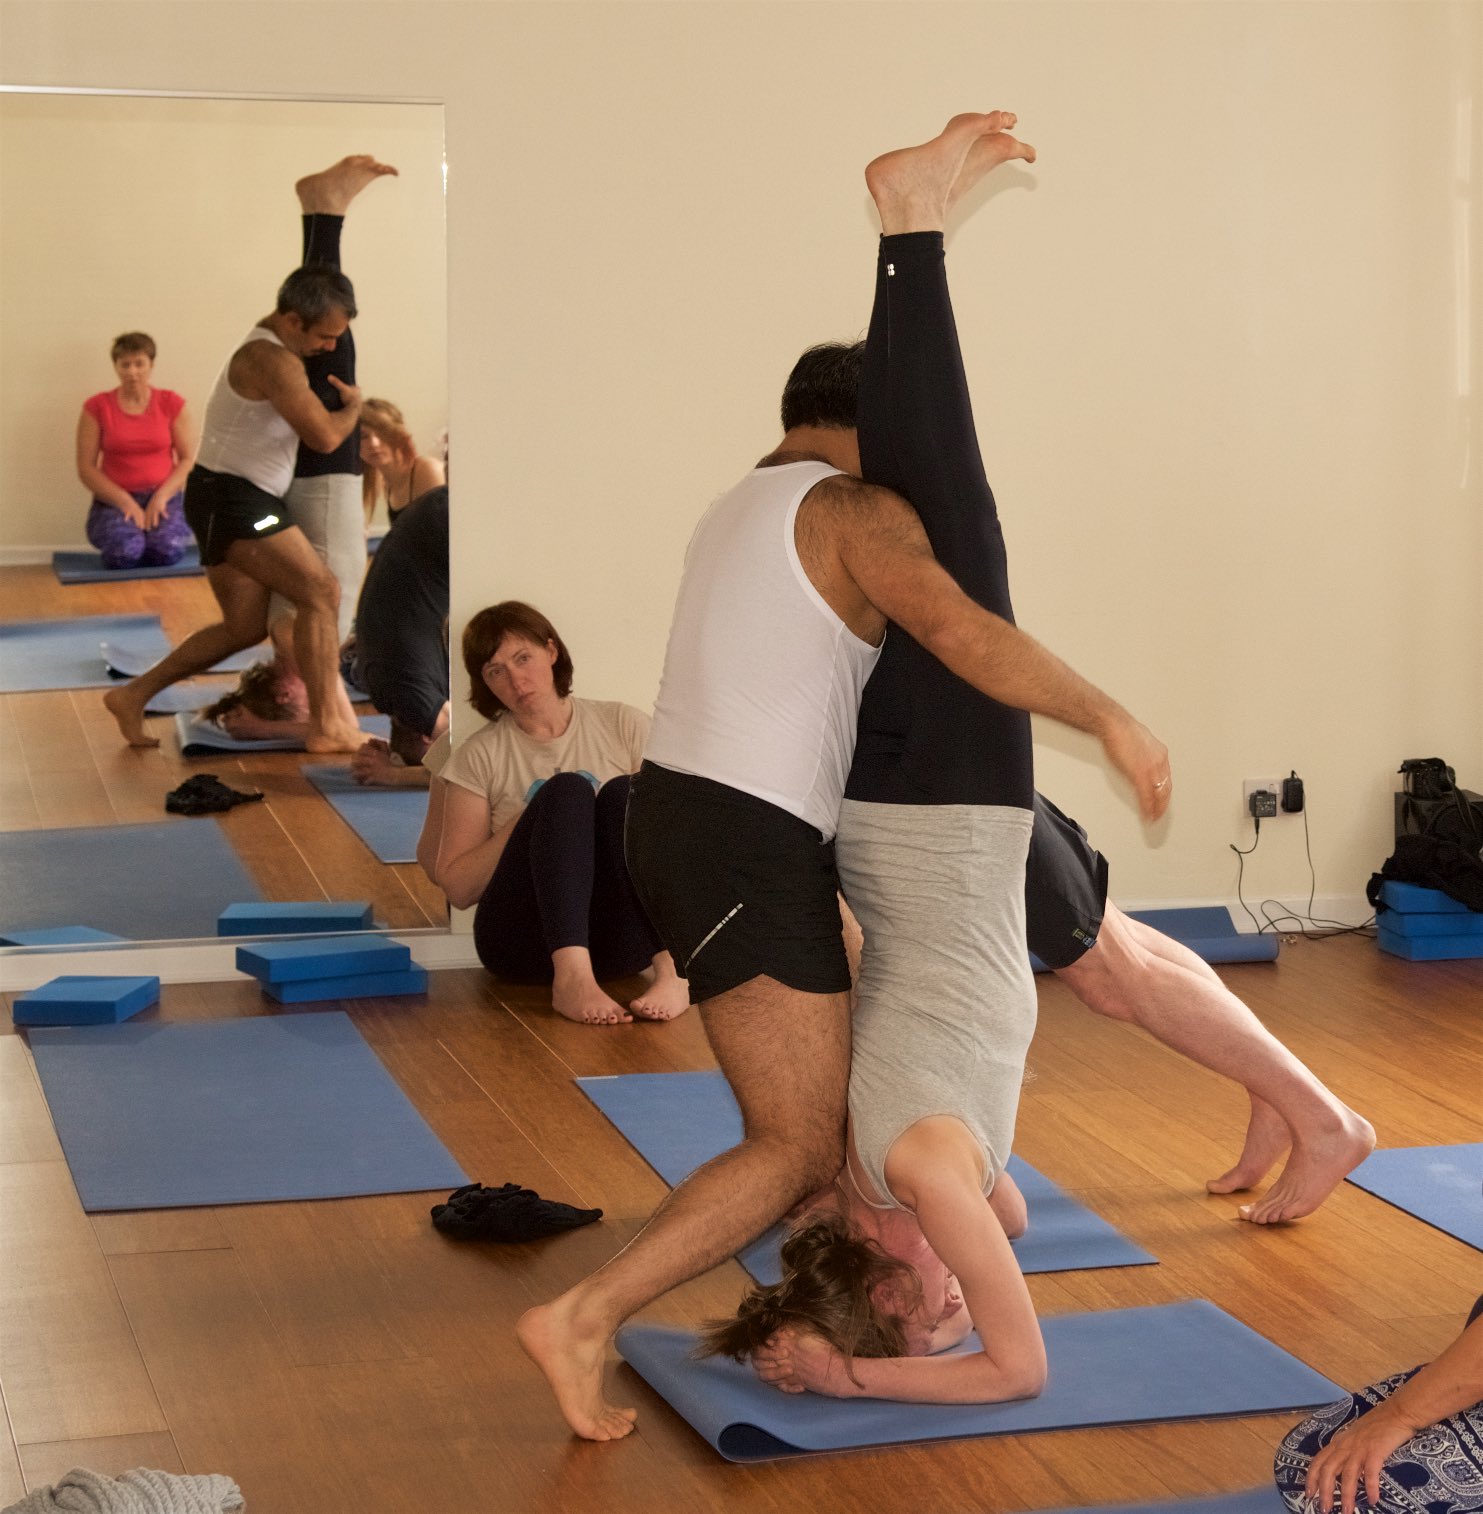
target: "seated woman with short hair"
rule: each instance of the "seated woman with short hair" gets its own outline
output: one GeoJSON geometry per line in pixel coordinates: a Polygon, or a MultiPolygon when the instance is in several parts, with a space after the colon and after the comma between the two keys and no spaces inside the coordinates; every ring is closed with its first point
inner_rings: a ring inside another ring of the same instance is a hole
{"type": "Polygon", "coordinates": [[[649,718],[631,705],[572,697],[572,657],[546,616],[524,603],[510,600],[479,612],[465,629],[462,649],[475,709],[490,722],[460,744],[439,777],[443,827],[433,877],[455,907],[477,906],[473,934],[480,959],[489,970],[512,981],[551,983],[554,1009],[567,1018],[587,1024],[627,1023],[634,1017],[667,1021],[688,1007],[688,990],[637,899],[623,856],[623,827],[630,777],[640,766],[649,718]],[[644,972],[651,982],[625,1009],[602,989],[597,980],[644,972]]]}

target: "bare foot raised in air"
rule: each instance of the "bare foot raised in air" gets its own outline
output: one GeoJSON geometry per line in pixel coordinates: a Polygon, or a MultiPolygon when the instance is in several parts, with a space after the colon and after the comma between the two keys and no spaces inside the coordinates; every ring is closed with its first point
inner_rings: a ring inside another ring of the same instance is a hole
{"type": "Polygon", "coordinates": [[[965,113],[953,117],[941,133],[927,143],[890,152],[873,160],[865,170],[866,184],[881,216],[882,229],[887,235],[942,229],[948,208],[961,194],[997,163],[1014,156],[1033,162],[1035,151],[1007,134],[1016,119],[1012,112],[965,113]]]}
{"type": "Polygon", "coordinates": [[[650,984],[642,993],[630,1001],[629,1010],[634,1016],[648,1020],[665,1021],[675,1018],[684,1013],[690,1002],[687,981],[678,977],[672,958],[668,952],[661,952],[654,960],[654,964],[643,972],[650,984]]]}
{"type": "Polygon", "coordinates": [[[396,168],[379,162],[370,154],[348,156],[328,168],[300,179],[294,186],[304,214],[344,215],[356,195],[376,178],[399,173],[396,168]]]}
{"type": "Polygon", "coordinates": [[[1255,1224],[1273,1224],[1298,1219],[1315,1211],[1336,1187],[1375,1147],[1375,1133],[1369,1122],[1343,1105],[1333,1127],[1313,1136],[1295,1132],[1291,1155],[1278,1179],[1261,1199],[1239,1208],[1241,1218],[1255,1224]]]}
{"type": "Polygon", "coordinates": [[[584,947],[565,947],[552,953],[553,965],[552,1004],[557,1013],[577,1023],[599,1025],[632,1024],[632,1016],[597,983],[592,970],[590,955],[584,947]]]}
{"type": "Polygon", "coordinates": [[[576,1308],[565,1295],[551,1303],[527,1310],[516,1324],[519,1345],[544,1374],[556,1398],[559,1409],[574,1433],[588,1440],[607,1441],[623,1438],[632,1431],[637,1411],[608,1404],[602,1393],[602,1377],[608,1334],[601,1328],[583,1328],[576,1308]]]}
{"type": "Polygon", "coordinates": [[[113,716],[126,742],[133,747],[150,748],[160,746],[159,739],[148,734],[144,727],[145,707],[147,702],[131,694],[132,684],[127,684],[110,690],[103,695],[103,703],[113,716]]]}

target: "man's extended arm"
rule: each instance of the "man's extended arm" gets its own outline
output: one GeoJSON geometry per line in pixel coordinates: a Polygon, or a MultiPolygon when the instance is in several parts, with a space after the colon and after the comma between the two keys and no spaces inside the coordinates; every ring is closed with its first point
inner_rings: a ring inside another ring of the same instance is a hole
{"type": "Polygon", "coordinates": [[[934,559],[922,524],[905,500],[890,491],[852,482],[838,491],[849,503],[837,515],[835,542],[841,565],[870,604],[909,634],[959,677],[1000,703],[1048,717],[1097,737],[1110,761],[1134,786],[1142,815],[1152,820],[1165,813],[1171,790],[1167,748],[1122,707],[1023,631],[975,603],[934,559]]]}
{"type": "Polygon", "coordinates": [[[356,427],[361,409],[361,392],[358,387],[344,383],[330,374],[325,377],[342,395],[343,409],[329,411],[311,389],[303,361],[289,352],[264,340],[248,343],[234,355],[229,376],[232,388],[247,398],[268,400],[311,450],[326,454],[335,451],[356,427]]]}

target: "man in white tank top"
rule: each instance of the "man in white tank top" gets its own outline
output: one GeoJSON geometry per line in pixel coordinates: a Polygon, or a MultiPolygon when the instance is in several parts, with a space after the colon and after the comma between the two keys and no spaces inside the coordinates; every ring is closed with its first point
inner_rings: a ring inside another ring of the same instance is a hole
{"type": "Polygon", "coordinates": [[[148,701],[164,688],[264,639],[271,596],[276,591],[295,606],[294,650],[311,706],[306,750],[317,752],[355,750],[365,738],[338,699],[338,585],[301,530],[289,522],[282,499],[292,480],[299,440],[324,453],[333,452],[358,424],[361,391],[332,379],[344,399],[344,408],[331,413],[310,389],[303,359],[332,349],[356,313],[353,286],[338,270],[311,265],[294,271],[280,288],[275,309],[258,323],[222,369],[208,402],[197,463],[187,481],[185,509],[223,619],[195,633],[143,675],[105,694],[104,701],[131,746],[157,746],[143,724],[148,701]]]}
{"type": "MultiPolygon", "coordinates": [[[[899,494],[861,482],[853,403],[806,354],[785,391],[783,443],[704,516],[687,554],[647,758],[630,796],[628,856],[645,907],[691,985],[713,1050],[742,1109],[746,1139],[675,1189],[640,1236],[601,1271],[519,1321],[520,1343],[546,1375],[570,1427],[589,1440],[618,1439],[631,1431],[635,1412],[606,1402],[601,1375],[607,1344],[621,1322],[672,1287],[729,1257],[841,1169],[849,1059],[849,988],[830,843],[853,750],[860,691],[891,620],[959,677],[1002,704],[1048,716],[1097,736],[1150,817],[1162,812],[1168,785],[1167,753],[1143,726],[1011,623],[978,607],[935,562],[920,521],[899,494]]],[[[938,139],[899,155],[936,217],[990,119],[957,117],[938,139]]],[[[909,219],[914,193],[909,184],[901,208],[909,219]]]]}

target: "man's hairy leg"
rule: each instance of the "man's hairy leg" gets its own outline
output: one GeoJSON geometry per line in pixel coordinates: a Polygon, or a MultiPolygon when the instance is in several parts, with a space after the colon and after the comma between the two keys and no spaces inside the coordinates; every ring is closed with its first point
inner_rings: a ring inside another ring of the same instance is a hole
{"type": "Polygon", "coordinates": [[[607,1403],[601,1377],[607,1346],[622,1321],[664,1293],[735,1254],[806,1195],[831,1180],[841,1168],[849,1056],[848,996],[801,993],[764,976],[702,1004],[700,1011],[712,1048],[742,1111],[745,1135],[742,1143],[696,1171],[666,1199],[640,1234],[608,1264],[549,1304],[525,1312],[517,1328],[520,1343],[548,1379],[564,1417],[575,1433],[592,1440],[618,1439],[631,1431],[636,1411],[607,1403]]]}
{"type": "Polygon", "coordinates": [[[1242,1084],[1251,1099],[1252,1113],[1243,1150],[1235,1167],[1206,1185],[1211,1192],[1224,1193],[1254,1186],[1290,1147],[1292,1153],[1276,1183],[1261,1200],[1241,1208],[1242,1217],[1259,1224],[1295,1219],[1312,1212],[1375,1145],[1371,1125],[1335,1097],[1226,987],[1210,966],[1181,944],[1128,917],[1109,903],[1096,946],[1077,963],[1057,973],[1087,1006],[1100,1013],[1135,1023],[1166,1045],[1207,1068],[1242,1084]]]}

